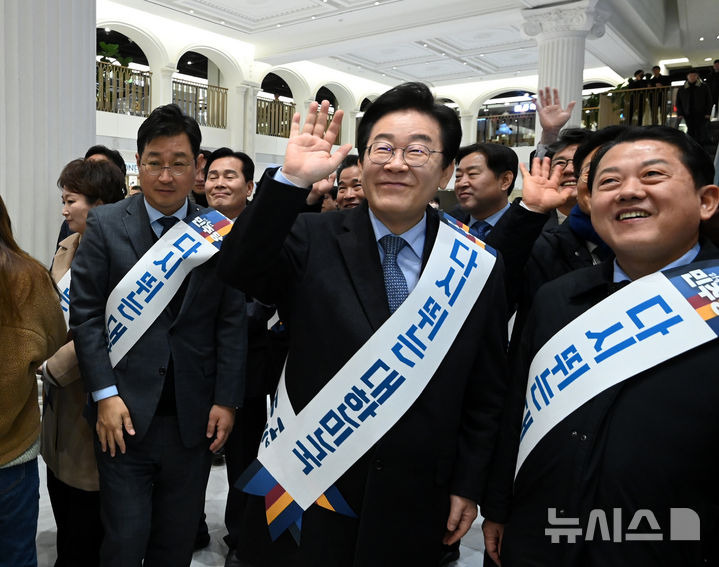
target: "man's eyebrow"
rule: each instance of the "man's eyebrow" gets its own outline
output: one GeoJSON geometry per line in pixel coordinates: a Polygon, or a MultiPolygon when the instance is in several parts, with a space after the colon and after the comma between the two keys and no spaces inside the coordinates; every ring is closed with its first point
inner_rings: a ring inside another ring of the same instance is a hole
{"type": "MultiPolygon", "coordinates": [[[[417,133],[409,136],[412,141],[423,141],[431,144],[434,140],[430,136],[425,134],[417,133]]],[[[390,140],[388,141],[393,141],[395,138],[394,134],[390,133],[379,133],[375,135],[374,140],[375,141],[380,138],[390,140]]]]}
{"type": "MultiPolygon", "coordinates": [[[[645,167],[657,164],[670,165],[670,162],[665,159],[661,158],[654,158],[641,162],[640,167],[645,167]]],[[[609,166],[599,170],[596,176],[606,173],[615,173],[620,171],[619,167],[615,166],[609,166]]]]}

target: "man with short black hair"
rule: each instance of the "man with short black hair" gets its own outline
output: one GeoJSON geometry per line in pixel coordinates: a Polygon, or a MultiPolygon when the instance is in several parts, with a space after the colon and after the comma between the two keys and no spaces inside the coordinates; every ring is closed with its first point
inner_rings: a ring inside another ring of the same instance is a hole
{"type": "MultiPolygon", "coordinates": [[[[465,319],[452,333],[431,343],[419,328],[412,331],[427,349],[421,360],[408,360],[402,346],[394,349],[407,361],[402,363],[395,353],[381,354],[398,340],[383,339],[381,334],[408,327],[428,300],[423,290],[433,286],[432,303],[443,304],[446,292],[434,284],[447,276],[449,268],[437,263],[456,246],[455,255],[481,262],[486,258],[472,237],[441,221],[429,202],[449,180],[462,133],[454,111],[436,101],[425,84],[407,83],[389,90],[372,103],[358,127],[357,144],[365,201],[358,207],[340,214],[298,214],[319,196],[308,191],[313,182],[328,176],[351,150],[348,144],[331,153],[343,112],[337,110],[326,133],[328,103],[312,104],[303,126],[296,113],[282,169],[265,173],[263,190],[235,225],[221,252],[223,278],[266,303],[277,303],[289,331],[290,344],[286,367],[260,454],[260,463],[304,429],[305,411],[317,411],[324,396],[347,395],[333,405],[337,410],[319,419],[338,435],[316,432],[323,440],[299,438],[300,445],[320,448],[320,457],[297,448],[285,458],[287,481],[298,484],[267,515],[264,496],[252,496],[245,516],[247,520],[239,553],[246,565],[369,567],[380,565],[438,565],[445,544],[459,540],[470,527],[484,493],[485,473],[493,448],[504,397],[506,326],[501,261],[477,269],[487,277],[485,284],[466,283],[468,305],[447,315],[465,319]],[[297,533],[297,518],[285,519],[288,502],[302,498],[311,502],[298,507],[302,517],[298,544],[273,524],[277,513],[297,533]],[[400,381],[388,400],[376,390],[382,374],[400,381]],[[328,475],[333,487],[316,501],[316,474],[328,475]],[[420,373],[415,380],[405,379],[415,366],[420,373]],[[346,503],[329,503],[340,494],[346,503]],[[344,390],[344,385],[357,382],[355,389],[344,390]],[[347,455],[338,464],[335,454],[347,455]],[[409,394],[410,382],[419,389],[409,394]],[[287,411],[300,412],[295,420],[287,411]]],[[[462,275],[454,267],[449,277],[472,277],[474,265],[463,262],[462,275]]],[[[272,502],[285,485],[272,483],[272,502]]],[[[281,473],[269,465],[269,475],[281,473]]]]}
{"type": "Polygon", "coordinates": [[[254,163],[248,155],[242,152],[236,152],[226,147],[217,149],[208,156],[205,168],[205,192],[209,206],[219,211],[232,220],[236,219],[245,209],[248,199],[252,194],[254,187],[254,163]]]}
{"type": "Polygon", "coordinates": [[[460,220],[469,226],[471,232],[483,240],[499,219],[509,207],[508,197],[514,186],[518,168],[518,158],[514,150],[503,145],[490,143],[477,143],[459,149],[456,160],[455,181],[454,190],[460,207],[464,214],[460,220]]]}
{"type": "Polygon", "coordinates": [[[362,186],[359,163],[359,159],[357,155],[348,155],[342,162],[337,170],[336,178],[337,182],[337,205],[340,210],[349,209],[357,207],[365,198],[362,186]]]}
{"type": "Polygon", "coordinates": [[[235,407],[241,403],[246,355],[246,314],[243,294],[220,283],[215,274],[217,260],[205,246],[205,230],[214,224],[203,215],[214,213],[187,202],[193,185],[201,135],[198,124],[173,104],[156,108],[138,129],[137,163],[143,192],[120,202],[94,209],[88,214],[87,227],[72,264],[70,322],[85,388],[92,396],[89,416],[97,434],[95,440],[100,482],[101,511],[105,535],[101,551],[102,566],[151,565],[188,566],[204,501],[204,493],[213,451],[220,450],[233,426],[235,407]],[[195,219],[203,228],[193,229],[195,219]]]}
{"type": "Polygon", "coordinates": [[[712,98],[710,90],[703,82],[696,69],[690,69],[687,74],[687,79],[683,86],[678,89],[676,99],[677,117],[685,121],[687,128],[687,134],[701,145],[708,141],[708,124],[712,107],[712,98]]]}

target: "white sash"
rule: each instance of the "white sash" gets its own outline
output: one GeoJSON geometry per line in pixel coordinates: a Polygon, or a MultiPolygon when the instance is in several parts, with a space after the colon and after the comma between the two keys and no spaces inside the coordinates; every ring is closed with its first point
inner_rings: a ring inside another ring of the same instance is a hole
{"type": "Polygon", "coordinates": [[[483,244],[457,227],[442,222],[429,261],[413,291],[396,311],[322,389],[298,415],[294,413],[287,394],[283,373],[258,453],[258,460],[302,509],[307,509],[348,469],[399,420],[419,396],[434,374],[475,303],[494,265],[495,256],[484,249],[483,244]]]}
{"type": "Polygon", "coordinates": [[[231,229],[232,222],[214,209],[189,221],[179,221],[152,246],[128,272],[111,292],[106,305],[105,318],[107,332],[109,358],[113,367],[123,358],[170,302],[185,278],[193,268],[205,262],[219,250],[223,236],[231,229]]]}
{"type": "Polygon", "coordinates": [[[70,297],[69,292],[71,280],[71,271],[69,268],[57,284],[57,286],[60,292],[60,303],[67,328],[69,328],[69,319],[70,297]]]}
{"type": "Polygon", "coordinates": [[[678,355],[716,338],[719,332],[719,260],[694,263],[643,277],[611,295],[572,321],[552,337],[537,353],[531,363],[528,378],[520,443],[515,476],[531,451],[552,428],[582,405],[610,387],[678,355]]]}

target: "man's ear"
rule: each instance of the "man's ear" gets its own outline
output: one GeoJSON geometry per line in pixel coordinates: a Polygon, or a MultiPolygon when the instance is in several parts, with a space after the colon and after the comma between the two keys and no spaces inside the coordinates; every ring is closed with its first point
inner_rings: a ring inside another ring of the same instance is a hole
{"type": "Polygon", "coordinates": [[[196,163],[196,167],[199,171],[199,169],[204,170],[204,168],[206,164],[206,157],[202,154],[198,154],[198,155],[195,161],[196,163]]]}
{"type": "Polygon", "coordinates": [[[443,190],[446,188],[449,181],[454,173],[455,167],[454,162],[450,162],[446,168],[442,171],[439,184],[439,188],[443,190]]]}
{"type": "Polygon", "coordinates": [[[250,181],[247,183],[247,187],[248,189],[246,197],[249,198],[250,198],[254,190],[254,181],[250,181]]]}
{"type": "Polygon", "coordinates": [[[719,205],[719,186],[715,185],[707,185],[699,188],[700,208],[700,214],[701,220],[705,221],[711,218],[716,212],[719,205]]]}
{"type": "Polygon", "coordinates": [[[510,171],[504,171],[500,176],[501,183],[501,187],[502,191],[507,191],[511,185],[514,179],[514,174],[510,171]]]}

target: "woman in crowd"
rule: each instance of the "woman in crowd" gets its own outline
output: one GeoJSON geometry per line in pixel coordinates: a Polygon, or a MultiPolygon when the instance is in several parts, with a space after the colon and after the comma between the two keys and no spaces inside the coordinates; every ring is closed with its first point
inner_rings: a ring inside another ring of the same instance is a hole
{"type": "Polygon", "coordinates": [[[35,538],[39,511],[39,480],[37,458],[40,446],[40,416],[35,370],[63,344],[66,331],[57,291],[46,269],[39,263],[19,248],[12,235],[10,219],[4,203],[0,197],[0,551],[0,567],[24,567],[37,565],[35,538]]]}
{"type": "MultiPolygon", "coordinates": [[[[99,565],[99,549],[103,535],[99,509],[99,481],[93,446],[93,430],[83,416],[86,398],[71,337],[67,337],[67,342],[42,366],[45,394],[42,436],[42,455],[47,465],[47,478],[48,490],[57,526],[57,560],[54,567],[89,567],[99,565]]],[[[124,196],[124,175],[113,163],[78,159],[67,164],[58,178],[58,187],[62,189],[63,214],[73,234],[61,241],[54,258],[51,273],[55,282],[60,282],[68,271],[85,229],[87,214],[92,207],[121,200],[124,196]]]]}

